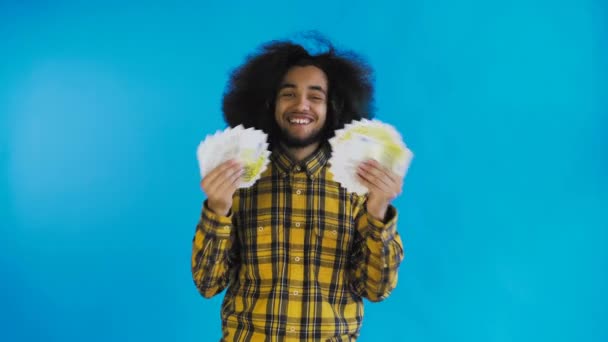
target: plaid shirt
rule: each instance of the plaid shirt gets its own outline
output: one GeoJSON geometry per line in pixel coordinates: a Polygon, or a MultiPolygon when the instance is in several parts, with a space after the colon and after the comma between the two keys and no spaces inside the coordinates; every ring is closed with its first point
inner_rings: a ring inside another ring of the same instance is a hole
{"type": "Polygon", "coordinates": [[[329,145],[324,145],[302,163],[294,163],[283,150],[275,150],[268,168],[253,187],[238,190],[233,197],[233,206],[229,217],[215,215],[205,204],[194,237],[191,263],[193,278],[199,292],[208,299],[227,288],[221,310],[223,326],[223,341],[354,341],[358,337],[363,314],[363,298],[373,301],[379,301],[387,297],[396,284],[398,267],[404,256],[401,240],[396,230],[396,209],[390,206],[384,223],[368,215],[365,208],[366,197],[349,193],[332,179],[327,162],[330,156],[329,145]]]}

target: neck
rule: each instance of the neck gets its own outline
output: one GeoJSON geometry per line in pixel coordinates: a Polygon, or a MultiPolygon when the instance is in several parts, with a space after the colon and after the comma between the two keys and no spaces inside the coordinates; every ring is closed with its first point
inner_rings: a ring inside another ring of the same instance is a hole
{"type": "Polygon", "coordinates": [[[311,155],[316,151],[320,144],[321,143],[317,142],[310,145],[303,147],[288,147],[283,144],[283,146],[290,156],[293,159],[297,162],[299,162],[305,159],[311,155]]]}

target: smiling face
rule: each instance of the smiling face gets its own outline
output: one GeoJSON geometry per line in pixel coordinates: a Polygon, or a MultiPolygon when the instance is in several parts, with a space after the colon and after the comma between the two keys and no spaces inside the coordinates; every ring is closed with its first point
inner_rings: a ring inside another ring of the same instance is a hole
{"type": "Polygon", "coordinates": [[[287,147],[302,148],[317,144],[324,137],[327,112],[327,97],[328,87],[326,75],[322,70],[314,66],[295,66],[288,70],[281,83],[276,97],[275,114],[275,119],[281,131],[281,140],[287,147]]]}

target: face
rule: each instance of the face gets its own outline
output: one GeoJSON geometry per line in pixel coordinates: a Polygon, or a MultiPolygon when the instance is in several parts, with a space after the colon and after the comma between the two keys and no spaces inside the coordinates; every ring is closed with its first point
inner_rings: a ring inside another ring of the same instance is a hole
{"type": "Polygon", "coordinates": [[[275,111],[275,119],[281,131],[281,141],[289,147],[306,147],[318,142],[324,137],[327,109],[327,94],[328,88],[326,75],[322,70],[314,66],[291,67],[284,77],[277,93],[275,111]]]}

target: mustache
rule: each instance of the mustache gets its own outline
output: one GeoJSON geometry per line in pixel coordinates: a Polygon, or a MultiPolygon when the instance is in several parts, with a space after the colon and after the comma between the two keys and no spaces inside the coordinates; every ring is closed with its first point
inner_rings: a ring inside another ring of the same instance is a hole
{"type": "Polygon", "coordinates": [[[287,128],[278,127],[277,133],[278,141],[282,143],[287,147],[300,148],[306,147],[313,144],[327,140],[331,129],[329,124],[326,122],[322,128],[317,131],[315,131],[307,137],[303,138],[299,138],[295,137],[291,134],[287,128]]]}

